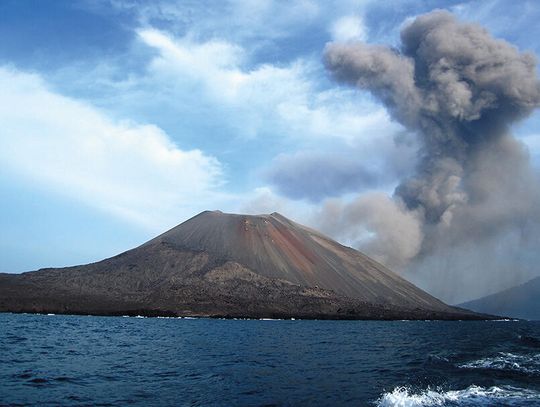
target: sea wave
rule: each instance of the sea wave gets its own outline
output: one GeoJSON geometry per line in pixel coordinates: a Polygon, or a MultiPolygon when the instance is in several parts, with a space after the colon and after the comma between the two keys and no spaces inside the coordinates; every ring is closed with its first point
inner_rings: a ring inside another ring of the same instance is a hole
{"type": "Polygon", "coordinates": [[[540,375],[540,354],[530,355],[519,355],[505,352],[501,352],[497,356],[480,359],[458,365],[459,368],[472,369],[481,369],[507,371],[517,372],[532,375],[540,375]]]}
{"type": "Polygon", "coordinates": [[[415,393],[406,387],[399,387],[390,392],[384,394],[375,404],[379,407],[418,407],[441,406],[463,406],[467,407],[480,406],[540,406],[540,392],[526,389],[509,386],[493,387],[486,388],[474,385],[462,390],[439,391],[431,390],[425,390],[419,393],[415,393]]]}

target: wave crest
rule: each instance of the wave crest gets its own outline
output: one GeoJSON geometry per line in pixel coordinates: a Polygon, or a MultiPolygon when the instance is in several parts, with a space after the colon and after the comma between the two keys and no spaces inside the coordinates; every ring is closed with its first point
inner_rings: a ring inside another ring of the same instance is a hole
{"type": "Polygon", "coordinates": [[[532,355],[518,355],[510,353],[502,352],[498,356],[481,359],[458,365],[459,368],[474,369],[486,369],[493,370],[510,371],[522,373],[530,375],[540,375],[540,354],[532,355]]]}
{"type": "Polygon", "coordinates": [[[525,389],[508,386],[485,388],[473,385],[463,390],[440,391],[430,390],[426,390],[419,393],[413,393],[406,387],[399,387],[388,393],[383,394],[382,397],[375,403],[379,407],[418,407],[441,406],[494,406],[498,405],[503,406],[540,406],[540,393],[532,390],[525,389]]]}

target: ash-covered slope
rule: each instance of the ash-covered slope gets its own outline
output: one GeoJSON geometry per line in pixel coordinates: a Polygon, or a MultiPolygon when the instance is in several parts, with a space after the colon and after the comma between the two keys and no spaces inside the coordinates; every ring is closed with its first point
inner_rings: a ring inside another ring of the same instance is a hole
{"type": "Polygon", "coordinates": [[[400,319],[475,319],[484,317],[465,310],[451,307],[434,298],[358,251],[341,245],[317,232],[293,222],[278,214],[254,216],[226,214],[206,211],[137,248],[103,261],[87,265],[56,269],[44,269],[19,275],[0,274],[0,311],[99,314],[107,315],[124,314],[174,315],[185,316],[264,317],[400,319]]]}
{"type": "Polygon", "coordinates": [[[163,242],[178,248],[207,252],[214,258],[232,260],[267,278],[284,280],[298,285],[332,290],[341,295],[356,298],[368,302],[434,309],[445,309],[444,304],[358,251],[345,247],[317,232],[294,222],[277,213],[256,216],[225,214],[219,211],[204,212],[150,241],[145,245],[150,245],[163,242]]]}

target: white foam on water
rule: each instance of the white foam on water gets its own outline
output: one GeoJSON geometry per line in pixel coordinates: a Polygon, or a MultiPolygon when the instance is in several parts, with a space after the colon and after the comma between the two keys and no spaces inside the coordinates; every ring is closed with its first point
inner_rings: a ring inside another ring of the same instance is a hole
{"type": "Polygon", "coordinates": [[[480,359],[458,365],[459,368],[472,369],[484,369],[519,372],[529,374],[540,375],[540,354],[530,355],[520,355],[504,352],[500,352],[497,356],[480,359]]]}
{"type": "Polygon", "coordinates": [[[376,404],[379,407],[414,407],[437,406],[463,406],[467,407],[478,406],[540,406],[540,393],[536,391],[508,386],[483,388],[483,387],[472,385],[466,389],[445,391],[425,390],[419,393],[413,393],[406,387],[399,387],[390,392],[383,394],[376,404]]]}

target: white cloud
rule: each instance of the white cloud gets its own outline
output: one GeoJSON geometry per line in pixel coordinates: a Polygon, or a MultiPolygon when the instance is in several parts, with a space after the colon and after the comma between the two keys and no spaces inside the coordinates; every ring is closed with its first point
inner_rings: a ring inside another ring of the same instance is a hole
{"type": "Polygon", "coordinates": [[[216,190],[222,182],[222,171],[220,162],[198,150],[185,151],[176,146],[160,128],[150,125],[115,121],[93,106],[61,95],[47,89],[46,85],[38,75],[25,73],[12,69],[0,68],[0,84],[3,90],[0,94],[0,160],[3,169],[32,182],[38,182],[50,190],[80,201],[85,204],[152,228],[158,229],[205,207],[199,207],[216,199],[216,190]]]}
{"type": "Polygon", "coordinates": [[[158,50],[161,55],[152,61],[150,69],[155,78],[160,78],[177,86],[197,84],[203,88],[207,96],[219,102],[240,106],[252,106],[261,102],[278,101],[284,98],[286,94],[304,92],[307,85],[301,77],[302,67],[298,64],[286,68],[282,68],[266,64],[260,66],[253,70],[245,70],[241,68],[245,61],[245,53],[241,47],[224,41],[216,40],[200,43],[194,42],[187,37],[176,41],[163,33],[156,30],[144,30],[139,33],[142,40],[148,45],[158,50]]]}
{"type": "Polygon", "coordinates": [[[351,15],[342,17],[333,23],[330,29],[330,33],[334,41],[344,42],[351,41],[366,41],[367,37],[367,31],[363,19],[359,16],[351,15]]]}
{"type": "MultiPolygon", "coordinates": [[[[271,0],[227,0],[216,2],[210,8],[204,2],[173,2],[166,0],[155,0],[150,3],[130,0],[111,0],[107,5],[122,10],[127,10],[138,18],[140,26],[148,26],[157,21],[178,29],[182,32],[182,27],[189,26],[189,30],[206,37],[211,33],[219,33],[223,36],[237,40],[252,40],[256,42],[289,37],[296,30],[302,30],[306,25],[328,16],[326,8],[337,8],[312,0],[298,0],[294,2],[286,2],[271,0]]],[[[344,0],[340,0],[340,6],[347,7],[344,0]]],[[[104,12],[110,12],[107,8],[104,12]]]]}
{"type": "Polygon", "coordinates": [[[384,108],[354,90],[344,89],[319,90],[320,75],[326,75],[319,61],[297,60],[285,66],[266,64],[247,69],[247,54],[241,47],[221,40],[215,40],[199,43],[188,37],[174,39],[165,33],[152,29],[139,31],[141,41],[160,52],[150,63],[149,72],[155,82],[161,83],[157,88],[166,86],[173,89],[176,96],[185,99],[196,93],[197,99],[193,103],[201,103],[201,97],[216,105],[216,111],[227,110],[227,126],[234,126],[238,134],[247,137],[254,137],[270,129],[281,135],[296,138],[340,138],[352,144],[379,137],[387,137],[402,128],[391,120],[384,108]]]}

